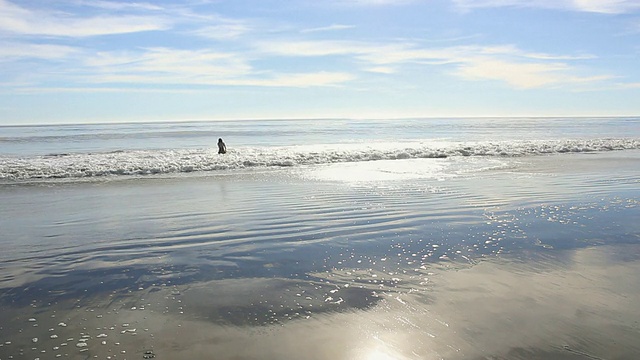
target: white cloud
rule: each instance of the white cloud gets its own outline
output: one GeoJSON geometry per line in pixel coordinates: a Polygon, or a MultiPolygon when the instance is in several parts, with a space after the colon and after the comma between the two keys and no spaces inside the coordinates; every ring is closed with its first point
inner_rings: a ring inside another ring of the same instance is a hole
{"type": "Polygon", "coordinates": [[[218,40],[233,40],[247,33],[251,30],[250,27],[240,22],[227,22],[222,24],[207,26],[203,27],[197,30],[192,32],[195,35],[206,38],[218,40]]]}
{"type": "Polygon", "coordinates": [[[103,52],[84,60],[85,70],[94,75],[82,76],[84,81],[103,84],[128,84],[132,85],[157,84],[184,86],[264,86],[297,87],[332,86],[352,80],[354,76],[344,72],[328,72],[324,71],[303,73],[267,73],[254,70],[247,60],[238,54],[217,52],[205,50],[196,51],[161,48],[153,48],[141,53],[117,53],[103,52]]]}
{"type": "Polygon", "coordinates": [[[335,86],[355,79],[355,77],[351,74],[343,72],[331,72],[321,71],[321,72],[281,74],[269,78],[259,79],[261,78],[247,79],[239,79],[227,81],[226,85],[268,86],[269,87],[300,87],[335,86]]]}
{"type": "Polygon", "coordinates": [[[130,2],[120,2],[97,0],[77,0],[73,2],[78,5],[98,8],[112,10],[123,10],[127,9],[142,10],[146,10],[159,11],[164,9],[156,5],[150,3],[130,2]]]}
{"type": "Polygon", "coordinates": [[[399,72],[402,66],[409,64],[424,66],[446,66],[454,69],[448,73],[468,81],[489,80],[501,81],[515,88],[528,89],[562,85],[598,82],[611,78],[607,75],[585,77],[574,75],[576,71],[570,64],[575,61],[593,59],[592,55],[560,55],[526,52],[512,45],[492,46],[460,46],[436,48],[422,47],[412,43],[374,43],[347,41],[272,41],[258,44],[258,49],[273,55],[299,57],[343,56],[352,58],[361,66],[363,71],[388,74],[399,72]]]}
{"type": "Polygon", "coordinates": [[[355,26],[351,25],[332,24],[328,26],[301,30],[301,33],[326,32],[327,31],[336,31],[350,29],[355,28],[355,26]]]}
{"type": "Polygon", "coordinates": [[[385,66],[376,66],[374,67],[366,68],[365,70],[369,72],[385,74],[392,74],[397,72],[397,68],[385,66]]]}
{"type": "Polygon", "coordinates": [[[80,17],[58,13],[32,10],[18,6],[6,0],[0,0],[0,32],[5,32],[24,35],[37,35],[67,37],[84,37],[100,35],[118,34],[167,29],[171,26],[172,21],[165,17],[157,16],[130,15],[114,16],[107,15],[90,17],[80,17]]]}
{"type": "Polygon", "coordinates": [[[520,63],[506,61],[488,58],[480,58],[462,64],[457,68],[456,73],[460,77],[471,80],[497,80],[505,82],[516,88],[528,89],[541,87],[552,84],[556,84],[562,80],[562,72],[567,70],[567,67],[561,64],[520,63]]]}
{"type": "Polygon", "coordinates": [[[575,11],[616,14],[631,12],[640,8],[640,2],[637,0],[452,0],[457,7],[463,10],[471,10],[475,8],[500,7],[523,7],[570,10],[575,11]]]}
{"type": "Polygon", "coordinates": [[[120,52],[122,53],[102,52],[84,60],[84,65],[99,76],[92,77],[94,81],[100,81],[156,83],[162,83],[197,82],[208,79],[219,79],[248,75],[253,70],[244,58],[235,54],[203,50],[181,50],[165,48],[152,48],[140,53],[120,52]]]}
{"type": "Polygon", "coordinates": [[[613,76],[607,75],[584,76],[574,75],[575,71],[572,67],[565,63],[549,62],[512,61],[488,57],[480,57],[476,58],[470,58],[469,61],[459,64],[455,71],[455,75],[467,80],[475,81],[480,80],[492,80],[505,82],[512,87],[519,89],[530,89],[547,87],[552,86],[581,85],[585,85],[603,82],[614,78],[613,76]]]}
{"type": "Polygon", "coordinates": [[[333,2],[338,4],[345,5],[369,6],[379,6],[398,5],[402,5],[414,2],[417,0],[333,0],[333,2]]]}
{"type": "MultiPolygon", "coordinates": [[[[68,66],[55,76],[68,76],[69,84],[125,84],[129,86],[155,84],[194,86],[203,85],[266,86],[284,86],[297,87],[338,85],[354,80],[358,71],[371,73],[402,76],[403,66],[443,67],[446,73],[468,81],[500,81],[517,89],[527,89],[604,81],[608,76],[577,77],[574,62],[594,58],[589,55],[548,54],[524,51],[513,45],[481,46],[477,45],[437,47],[409,41],[377,42],[338,40],[300,40],[282,39],[250,42],[248,33],[256,33],[256,24],[209,14],[190,14],[190,10],[183,7],[172,21],[164,16],[168,10],[146,2],[124,3],[101,0],[72,0],[75,4],[126,13],[120,16],[110,15],[82,17],[67,13],[29,9],[6,0],[0,0],[0,30],[17,34],[74,37],[166,29],[189,18],[198,26],[205,20],[209,25],[195,30],[180,30],[180,34],[194,35],[220,40],[236,41],[236,48],[250,49],[244,53],[206,49],[187,50],[164,47],[95,52],[57,45],[7,43],[0,51],[0,59],[32,58],[48,60],[66,60],[68,66]],[[286,57],[329,57],[351,60],[352,68],[329,69],[326,62],[314,62],[312,70],[305,72],[287,73],[276,66],[256,69],[259,60],[270,60],[286,57]]],[[[629,6],[630,2],[623,0],[611,1],[607,7],[604,1],[588,0],[576,0],[574,7],[588,8],[611,11],[629,6]]],[[[453,0],[462,7],[501,6],[524,6],[524,0],[453,0]]],[[[350,25],[334,24],[328,26],[305,29],[300,33],[336,31],[354,28],[350,25]]],[[[536,0],[526,3],[530,6],[568,6],[568,0],[536,0]]],[[[403,1],[381,0],[355,0],[350,3],[381,5],[398,4],[403,1]]]]}
{"type": "Polygon", "coordinates": [[[362,51],[368,52],[372,50],[361,50],[362,47],[368,47],[373,45],[367,45],[359,42],[324,40],[315,41],[299,40],[276,40],[274,41],[263,41],[255,43],[254,46],[263,53],[282,56],[319,56],[344,55],[353,54],[362,51]]]}
{"type": "Polygon", "coordinates": [[[26,93],[69,92],[81,93],[86,92],[146,92],[169,93],[181,93],[198,91],[192,86],[231,86],[236,87],[240,86],[263,87],[295,87],[299,88],[337,86],[354,79],[353,75],[342,72],[312,72],[305,73],[278,74],[260,77],[256,76],[252,77],[224,78],[217,79],[204,77],[185,79],[178,76],[157,78],[134,74],[124,75],[107,75],[90,79],[98,83],[108,83],[126,85],[130,87],[79,87],[75,86],[50,88],[46,87],[37,87],[23,86],[11,92],[26,93]],[[143,87],[150,84],[173,86],[165,89],[143,87]]]}
{"type": "Polygon", "coordinates": [[[636,82],[634,83],[622,83],[618,84],[618,87],[622,89],[640,89],[640,82],[636,82]]]}
{"type": "Polygon", "coordinates": [[[24,85],[11,90],[12,93],[29,94],[67,93],[78,93],[82,94],[91,93],[114,93],[118,94],[127,93],[168,93],[172,94],[181,93],[195,93],[199,91],[195,89],[188,89],[182,88],[178,89],[174,88],[163,89],[157,88],[148,88],[139,87],[135,88],[129,87],[79,87],[75,86],[65,87],[32,87],[32,84],[22,84],[24,85]]]}
{"type": "Polygon", "coordinates": [[[636,0],[572,0],[573,3],[576,9],[583,11],[592,12],[616,14],[617,13],[625,13],[640,9],[640,1],[636,0]]]}
{"type": "Polygon", "coordinates": [[[166,48],[152,48],[124,51],[102,51],[94,54],[70,47],[54,45],[22,44],[6,43],[0,50],[0,58],[10,59],[29,57],[50,60],[60,59],[67,61],[66,77],[69,84],[118,84],[137,85],[162,84],[180,86],[220,85],[239,86],[278,86],[301,87],[339,85],[353,80],[357,77],[348,71],[314,71],[291,74],[272,69],[255,69],[252,64],[254,58],[287,57],[311,57],[338,56],[353,60],[353,64],[363,72],[383,74],[399,74],[405,65],[444,67],[444,72],[468,81],[500,81],[519,90],[571,84],[584,84],[605,81],[609,76],[577,77],[570,61],[589,59],[589,55],[573,56],[533,53],[525,52],[512,45],[494,46],[460,46],[436,48],[422,47],[412,43],[379,43],[348,41],[270,41],[256,44],[257,53],[238,53],[208,50],[190,50],[166,48]]]}
{"type": "Polygon", "coordinates": [[[557,9],[562,8],[567,0],[451,0],[457,8],[463,11],[469,11],[480,8],[503,7],[532,7],[552,9],[557,9]]]}
{"type": "Polygon", "coordinates": [[[49,60],[62,59],[69,57],[71,55],[76,54],[80,51],[74,47],[48,44],[36,44],[9,42],[2,42],[0,45],[0,61],[7,60],[11,60],[29,58],[33,58],[49,60]]]}

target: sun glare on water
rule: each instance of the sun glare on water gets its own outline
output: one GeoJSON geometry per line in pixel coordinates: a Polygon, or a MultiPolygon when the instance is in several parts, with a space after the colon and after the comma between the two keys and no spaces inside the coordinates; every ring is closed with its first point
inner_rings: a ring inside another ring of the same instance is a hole
{"type": "Polygon", "coordinates": [[[381,351],[378,350],[374,350],[365,357],[366,360],[396,360],[400,359],[399,357],[391,355],[391,354],[381,351]]]}
{"type": "Polygon", "coordinates": [[[362,350],[362,356],[356,357],[365,360],[408,360],[409,358],[401,354],[395,349],[391,346],[378,338],[374,338],[378,341],[372,344],[365,345],[362,350]]]}

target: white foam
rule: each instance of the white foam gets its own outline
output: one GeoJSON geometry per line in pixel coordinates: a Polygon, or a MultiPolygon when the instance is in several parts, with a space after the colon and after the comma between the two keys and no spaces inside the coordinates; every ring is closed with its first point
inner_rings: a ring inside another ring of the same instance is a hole
{"type": "Polygon", "coordinates": [[[17,180],[102,177],[106,176],[163,174],[213,171],[235,169],[282,167],[323,164],[361,162],[380,160],[387,160],[452,157],[461,156],[509,157],[561,153],[571,153],[636,149],[640,149],[640,139],[591,139],[589,140],[563,140],[454,143],[456,142],[419,142],[325,145],[274,147],[248,147],[232,148],[227,154],[219,155],[215,149],[208,148],[196,149],[119,151],[104,153],[79,153],[26,157],[0,157],[0,180],[17,180]]]}

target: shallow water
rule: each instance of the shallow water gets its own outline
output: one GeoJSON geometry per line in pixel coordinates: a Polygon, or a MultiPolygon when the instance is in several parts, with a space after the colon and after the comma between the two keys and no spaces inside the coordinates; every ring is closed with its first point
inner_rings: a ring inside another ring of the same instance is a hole
{"type": "Polygon", "coordinates": [[[470,157],[342,163],[264,171],[231,171],[207,175],[109,179],[87,182],[14,184],[0,187],[0,307],[0,359],[91,358],[107,359],[184,358],[300,359],[636,359],[640,353],[640,302],[640,186],[640,152],[634,151],[509,158],[470,157]]]}

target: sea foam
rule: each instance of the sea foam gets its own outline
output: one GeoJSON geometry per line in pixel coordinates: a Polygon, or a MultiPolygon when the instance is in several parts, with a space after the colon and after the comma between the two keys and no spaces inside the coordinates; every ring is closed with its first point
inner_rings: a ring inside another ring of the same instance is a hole
{"type": "Polygon", "coordinates": [[[273,147],[245,147],[231,148],[227,154],[221,155],[212,148],[156,150],[132,150],[95,153],[65,153],[26,157],[0,157],[0,179],[9,181],[18,180],[80,178],[183,173],[256,168],[292,167],[296,166],[368,161],[428,158],[443,158],[457,156],[513,157],[534,155],[640,149],[640,139],[612,139],[607,139],[482,142],[416,142],[326,145],[273,147]]]}

